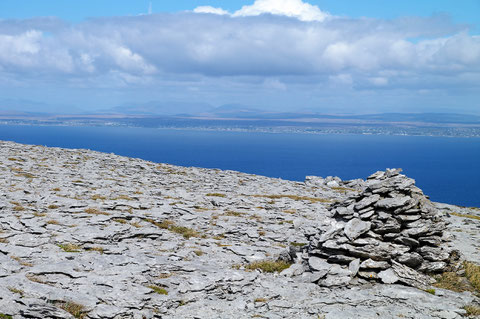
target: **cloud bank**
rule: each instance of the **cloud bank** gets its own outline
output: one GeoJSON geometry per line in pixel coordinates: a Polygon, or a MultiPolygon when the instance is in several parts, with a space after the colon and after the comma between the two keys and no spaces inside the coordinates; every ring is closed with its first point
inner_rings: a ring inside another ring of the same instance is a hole
{"type": "Polygon", "coordinates": [[[393,20],[355,19],[335,17],[301,0],[258,0],[232,13],[220,8],[200,7],[191,12],[110,18],[98,18],[71,25],[54,18],[23,20],[0,20],[0,85],[33,81],[46,81],[84,87],[127,85],[150,85],[161,82],[180,82],[193,77],[207,82],[213,79],[234,79],[256,85],[267,82],[267,88],[277,88],[283,91],[293,86],[319,85],[351,88],[357,90],[382,89],[429,90],[443,88],[480,88],[480,36],[469,34],[466,26],[453,24],[447,16],[435,16],[428,18],[405,18],[393,20]]]}

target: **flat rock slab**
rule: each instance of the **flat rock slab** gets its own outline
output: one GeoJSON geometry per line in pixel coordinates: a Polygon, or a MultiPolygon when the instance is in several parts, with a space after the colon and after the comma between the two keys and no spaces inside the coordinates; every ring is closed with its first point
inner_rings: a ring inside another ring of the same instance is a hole
{"type": "MultiPolygon", "coordinates": [[[[235,172],[161,164],[86,150],[73,150],[0,142],[0,313],[17,318],[73,318],[64,305],[81,307],[86,319],[123,318],[251,318],[260,316],[270,318],[370,318],[373,312],[381,318],[404,316],[408,318],[447,318],[462,313],[463,307],[475,301],[471,295],[442,291],[442,296],[434,296],[417,289],[398,285],[344,286],[358,280],[351,275],[368,276],[368,267],[381,270],[384,265],[380,262],[365,264],[338,254],[328,261],[324,258],[306,260],[308,265],[298,262],[304,257],[299,249],[295,264],[280,274],[246,267],[253,261],[288,259],[290,247],[309,246],[304,233],[316,234],[321,229],[331,232],[316,241],[328,243],[335,251],[359,248],[336,239],[346,227],[351,237],[359,240],[366,236],[378,240],[367,222],[354,216],[354,202],[341,211],[347,220],[333,223],[328,209],[332,203],[343,202],[367,186],[368,181],[342,181],[338,178],[313,178],[309,184],[235,172]],[[341,261],[341,265],[334,266],[329,261],[341,261]]],[[[378,194],[362,202],[362,218],[368,219],[378,194]]],[[[421,237],[431,227],[414,224],[409,230],[421,237]]],[[[402,280],[412,280],[407,270],[400,269],[394,274],[402,280]]],[[[410,212],[400,219],[414,223],[419,212],[410,212]]],[[[395,208],[401,202],[388,202],[383,206],[395,208]]],[[[359,242],[358,246],[375,245],[375,241],[359,242]]],[[[401,253],[404,246],[387,246],[401,253]]],[[[381,195],[387,184],[376,188],[381,195]]],[[[436,251],[424,251],[426,258],[436,251]]],[[[393,215],[385,211],[385,220],[393,215]]]]}

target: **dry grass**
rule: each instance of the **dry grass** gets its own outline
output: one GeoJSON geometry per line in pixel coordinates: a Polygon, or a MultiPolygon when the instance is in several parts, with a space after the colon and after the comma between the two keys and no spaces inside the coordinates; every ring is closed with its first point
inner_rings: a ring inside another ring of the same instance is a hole
{"type": "Polygon", "coordinates": [[[464,214],[453,212],[452,212],[449,214],[459,217],[468,218],[473,219],[480,220],[480,216],[468,214],[464,214]]]}
{"type": "Polygon", "coordinates": [[[473,305],[467,305],[469,306],[465,306],[464,308],[466,312],[466,315],[470,317],[475,317],[480,316],[480,307],[473,305]]]}
{"type": "Polygon", "coordinates": [[[93,208],[87,208],[85,211],[85,213],[96,215],[110,215],[109,213],[101,211],[97,209],[93,208]]]}
{"type": "Polygon", "coordinates": [[[16,176],[23,177],[31,179],[35,178],[35,175],[34,175],[30,173],[27,173],[24,172],[20,173],[14,175],[16,176]]]}
{"type": "Polygon", "coordinates": [[[20,289],[12,287],[7,287],[9,291],[12,291],[10,292],[18,294],[22,297],[24,296],[24,291],[20,289]]]}
{"type": "Polygon", "coordinates": [[[436,287],[450,290],[458,292],[470,291],[480,296],[480,266],[470,262],[465,261],[463,264],[463,267],[465,271],[465,276],[461,276],[454,272],[446,272],[442,274],[435,277],[437,281],[434,285],[436,287]]]}
{"type": "Polygon", "coordinates": [[[314,197],[310,197],[294,195],[287,194],[283,194],[281,195],[249,195],[251,196],[259,198],[278,199],[286,198],[297,201],[309,201],[312,203],[316,203],[318,202],[323,203],[332,202],[328,199],[314,197]]]}
{"type": "Polygon", "coordinates": [[[44,213],[34,212],[33,215],[36,217],[44,217],[48,214],[44,213]]]}
{"type": "Polygon", "coordinates": [[[106,197],[102,195],[96,194],[90,197],[92,198],[90,199],[95,200],[106,200],[106,197]]]}
{"type": "Polygon", "coordinates": [[[241,216],[246,214],[245,213],[233,211],[227,211],[222,215],[226,216],[230,216],[239,217],[241,216]]]}
{"type": "Polygon", "coordinates": [[[127,224],[127,220],[120,218],[114,218],[113,221],[121,224],[127,224]]]}
{"type": "Polygon", "coordinates": [[[261,303],[265,303],[269,301],[269,299],[265,298],[256,298],[255,297],[254,302],[258,303],[256,302],[261,303]]]}
{"type": "Polygon", "coordinates": [[[96,246],[94,247],[90,247],[85,249],[85,250],[90,251],[95,251],[101,253],[99,254],[103,254],[104,253],[104,249],[101,247],[96,246]]]}
{"type": "Polygon", "coordinates": [[[52,225],[59,225],[60,223],[56,220],[49,220],[45,223],[52,225]]]}
{"type": "Polygon", "coordinates": [[[331,189],[336,191],[339,192],[345,193],[349,191],[356,191],[356,190],[352,188],[342,187],[331,187],[331,189]]]}
{"type": "Polygon", "coordinates": [[[207,193],[206,196],[213,197],[222,197],[222,198],[226,197],[226,194],[218,193],[207,193]]]}
{"type": "Polygon", "coordinates": [[[151,219],[146,219],[144,220],[160,228],[169,230],[170,231],[181,235],[186,239],[188,239],[192,237],[205,237],[193,229],[186,227],[174,225],[176,224],[172,221],[168,220],[164,220],[161,222],[156,222],[155,220],[151,219]]]}
{"type": "Polygon", "coordinates": [[[57,246],[63,250],[63,251],[68,252],[79,252],[81,251],[81,247],[77,245],[69,243],[65,244],[58,244],[57,246]]]}
{"type": "Polygon", "coordinates": [[[71,301],[66,301],[57,306],[69,313],[74,317],[80,319],[85,318],[86,314],[85,306],[82,305],[71,301]]]}
{"type": "Polygon", "coordinates": [[[134,199],[126,195],[120,195],[117,197],[113,199],[116,200],[122,200],[133,201],[134,199]]]}
{"type": "Polygon", "coordinates": [[[290,267],[292,265],[288,263],[283,261],[270,261],[266,260],[268,261],[263,261],[253,262],[245,266],[246,269],[251,270],[256,270],[256,269],[269,273],[280,272],[290,267]]]}
{"type": "Polygon", "coordinates": [[[19,205],[16,206],[15,207],[14,205],[13,210],[17,212],[22,211],[26,210],[25,209],[23,206],[19,205]]]}
{"type": "Polygon", "coordinates": [[[32,263],[26,262],[19,257],[17,256],[10,256],[10,258],[18,262],[20,265],[28,267],[32,267],[33,265],[32,263]]]}
{"type": "Polygon", "coordinates": [[[480,293],[480,266],[470,262],[464,262],[465,273],[466,277],[477,293],[480,293]]]}
{"type": "Polygon", "coordinates": [[[59,208],[59,206],[54,204],[52,204],[48,206],[48,209],[55,209],[59,208]]]}
{"type": "Polygon", "coordinates": [[[202,250],[194,250],[194,252],[197,256],[201,256],[205,254],[204,253],[202,250]]]}
{"type": "Polygon", "coordinates": [[[136,222],[131,222],[130,225],[137,228],[141,228],[142,226],[140,223],[136,222]]]}

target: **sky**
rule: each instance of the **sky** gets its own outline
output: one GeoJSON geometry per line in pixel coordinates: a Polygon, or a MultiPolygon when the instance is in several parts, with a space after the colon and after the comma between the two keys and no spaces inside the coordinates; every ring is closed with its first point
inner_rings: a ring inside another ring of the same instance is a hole
{"type": "Polygon", "coordinates": [[[480,0],[432,0],[414,1],[354,0],[252,0],[248,1],[204,0],[149,1],[95,0],[70,1],[58,0],[1,0],[0,5],[0,111],[7,109],[38,111],[72,112],[106,110],[116,106],[141,104],[178,105],[179,111],[194,109],[200,111],[226,104],[238,104],[270,111],[292,111],[331,114],[356,114],[396,112],[439,112],[480,114],[480,0]]]}

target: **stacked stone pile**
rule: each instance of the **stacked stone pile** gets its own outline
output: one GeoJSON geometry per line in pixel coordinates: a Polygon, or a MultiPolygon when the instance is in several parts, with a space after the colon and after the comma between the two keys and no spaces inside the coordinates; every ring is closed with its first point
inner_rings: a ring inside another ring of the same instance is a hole
{"type": "Polygon", "coordinates": [[[365,189],[358,195],[349,198],[344,202],[333,205],[330,212],[332,218],[322,226],[319,232],[307,234],[309,240],[308,255],[308,265],[312,273],[312,280],[323,286],[336,286],[366,280],[380,280],[386,283],[400,282],[409,285],[423,288],[429,285],[431,280],[426,274],[445,271],[454,255],[452,251],[444,246],[448,239],[444,234],[446,225],[433,205],[416,185],[414,180],[400,174],[401,169],[393,169],[383,172],[378,172],[370,176],[365,183],[365,189]]]}

